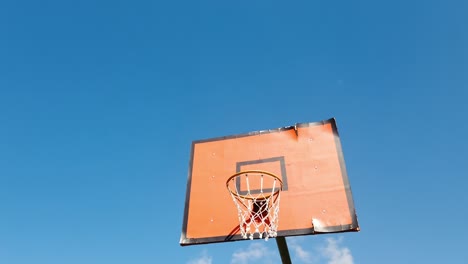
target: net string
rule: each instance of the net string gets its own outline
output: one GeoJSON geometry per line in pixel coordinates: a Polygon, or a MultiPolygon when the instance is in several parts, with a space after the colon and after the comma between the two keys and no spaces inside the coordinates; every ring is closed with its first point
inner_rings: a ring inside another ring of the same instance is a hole
{"type": "Polygon", "coordinates": [[[247,189],[245,195],[241,195],[240,186],[235,183],[235,178],[232,179],[232,186],[236,186],[230,193],[238,211],[239,227],[241,235],[244,239],[254,239],[255,237],[267,239],[271,237],[276,237],[277,233],[280,196],[280,188],[277,189],[277,179],[274,177],[271,190],[271,192],[264,193],[264,175],[262,174],[258,175],[252,174],[252,176],[259,176],[260,186],[259,193],[255,194],[252,193],[250,187],[250,177],[247,173],[239,175],[240,178],[244,175],[247,189]]]}

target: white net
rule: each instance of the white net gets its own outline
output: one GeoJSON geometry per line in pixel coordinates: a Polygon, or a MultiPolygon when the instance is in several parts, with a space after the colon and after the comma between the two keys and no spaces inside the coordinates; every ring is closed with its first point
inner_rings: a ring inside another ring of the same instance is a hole
{"type": "Polygon", "coordinates": [[[266,240],[271,237],[276,237],[279,219],[278,215],[279,213],[280,195],[282,188],[282,182],[278,177],[271,173],[262,171],[246,171],[235,174],[227,180],[227,187],[237,208],[239,221],[239,226],[242,237],[246,239],[263,238],[266,240]]]}

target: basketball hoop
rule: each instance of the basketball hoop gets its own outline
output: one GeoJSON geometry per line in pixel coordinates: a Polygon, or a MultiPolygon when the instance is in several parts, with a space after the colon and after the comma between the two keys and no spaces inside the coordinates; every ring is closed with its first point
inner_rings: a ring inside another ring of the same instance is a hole
{"type": "Polygon", "coordinates": [[[226,185],[237,208],[239,221],[239,227],[241,234],[244,239],[254,239],[255,234],[258,234],[258,238],[268,240],[268,238],[277,236],[278,220],[280,197],[280,193],[283,187],[283,183],[281,179],[272,173],[264,171],[253,170],[239,172],[233,175],[226,181],[226,185]]]}

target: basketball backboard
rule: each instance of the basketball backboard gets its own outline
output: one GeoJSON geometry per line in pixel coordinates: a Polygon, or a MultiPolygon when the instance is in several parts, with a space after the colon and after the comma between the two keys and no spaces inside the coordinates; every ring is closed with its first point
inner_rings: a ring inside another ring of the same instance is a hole
{"type": "MultiPolygon", "coordinates": [[[[356,214],[335,119],[330,119],[325,121],[310,123],[301,123],[288,127],[196,141],[192,145],[186,196],[186,200],[180,245],[188,245],[243,240],[239,232],[239,218],[232,198],[226,187],[226,182],[230,176],[242,171],[259,170],[274,173],[282,182],[281,202],[279,212],[278,236],[310,235],[324,233],[355,231],[359,230],[356,214]]],[[[236,182],[241,191],[246,187],[244,182],[236,182]]]]}

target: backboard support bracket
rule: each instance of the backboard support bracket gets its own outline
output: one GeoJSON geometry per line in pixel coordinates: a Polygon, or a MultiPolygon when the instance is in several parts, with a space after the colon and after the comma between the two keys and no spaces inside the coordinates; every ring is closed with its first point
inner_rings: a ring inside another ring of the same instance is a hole
{"type": "Polygon", "coordinates": [[[282,262],[282,264],[292,264],[287,244],[285,237],[279,236],[275,238],[278,248],[282,262]]]}

